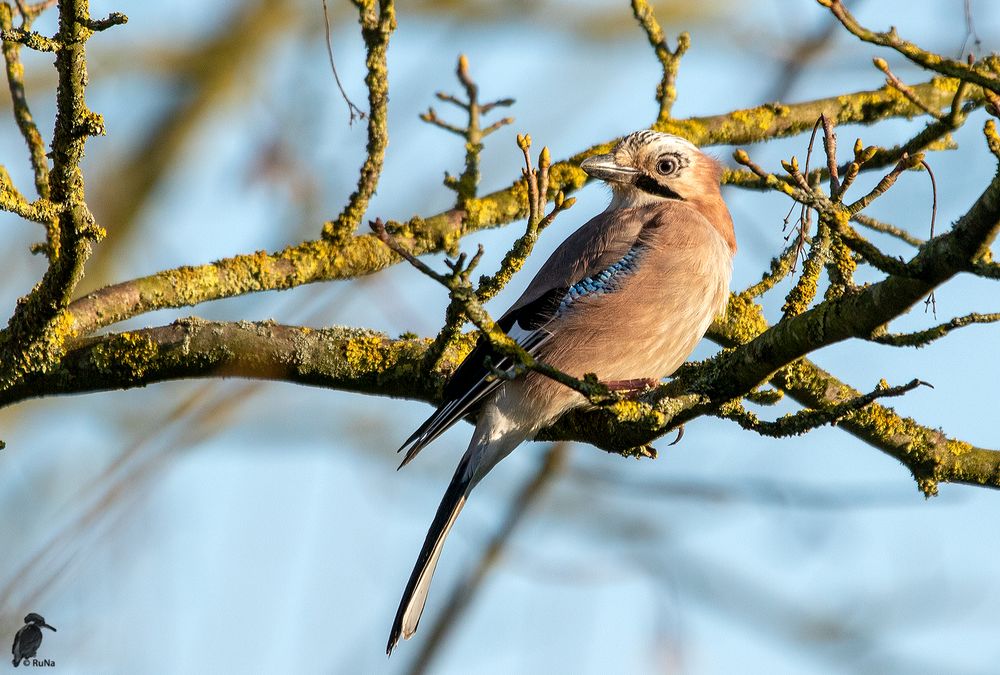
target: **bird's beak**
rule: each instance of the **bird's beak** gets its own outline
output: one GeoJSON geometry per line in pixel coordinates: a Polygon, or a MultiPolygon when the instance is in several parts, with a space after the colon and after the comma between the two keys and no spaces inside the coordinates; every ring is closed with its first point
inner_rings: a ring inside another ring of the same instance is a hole
{"type": "Polygon", "coordinates": [[[584,170],[590,176],[604,181],[630,184],[635,182],[639,174],[639,170],[629,167],[624,167],[617,164],[613,154],[594,155],[586,159],[580,164],[580,168],[584,170]]]}
{"type": "Polygon", "coordinates": [[[43,623],[40,624],[41,626],[49,629],[53,631],[53,632],[57,632],[55,628],[43,622],[43,623]]]}

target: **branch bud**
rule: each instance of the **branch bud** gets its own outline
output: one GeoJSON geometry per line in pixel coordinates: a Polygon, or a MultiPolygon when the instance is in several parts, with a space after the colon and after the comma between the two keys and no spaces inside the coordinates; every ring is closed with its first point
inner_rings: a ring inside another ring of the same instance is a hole
{"type": "Polygon", "coordinates": [[[538,164],[539,168],[546,168],[550,166],[551,162],[550,152],[547,146],[542,148],[539,158],[538,164]]]}

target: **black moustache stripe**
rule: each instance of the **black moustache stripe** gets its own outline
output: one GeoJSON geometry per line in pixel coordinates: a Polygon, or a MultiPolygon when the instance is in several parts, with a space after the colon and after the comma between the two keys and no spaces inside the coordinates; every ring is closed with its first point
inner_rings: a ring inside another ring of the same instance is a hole
{"type": "Polygon", "coordinates": [[[656,195],[667,199],[684,200],[681,196],[670,188],[656,182],[653,178],[645,174],[641,174],[636,180],[634,184],[639,189],[650,194],[656,195]]]}

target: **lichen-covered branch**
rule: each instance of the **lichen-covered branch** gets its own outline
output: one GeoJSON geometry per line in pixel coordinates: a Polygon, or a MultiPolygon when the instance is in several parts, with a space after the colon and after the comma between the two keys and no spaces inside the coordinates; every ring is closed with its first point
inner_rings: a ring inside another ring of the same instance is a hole
{"type": "Polygon", "coordinates": [[[923,68],[978,85],[1000,94],[1000,80],[996,73],[996,60],[992,57],[977,64],[968,64],[959,60],[949,59],[922,49],[913,43],[900,38],[894,27],[887,32],[875,32],[861,26],[840,0],[818,0],[819,4],[826,6],[848,31],[863,41],[891,48],[923,68]]]}
{"type": "MultiPolygon", "coordinates": [[[[13,105],[14,117],[22,136],[27,144],[35,181],[36,193],[41,198],[49,197],[48,180],[49,168],[44,141],[35,123],[28,104],[23,81],[24,69],[20,59],[20,42],[4,39],[2,48],[5,62],[7,79],[13,105]]],[[[5,33],[13,28],[13,10],[9,4],[3,2],[0,6],[0,27],[5,33]]],[[[30,27],[31,19],[30,15],[22,18],[22,28],[30,27]]]]}
{"type": "Polygon", "coordinates": [[[868,338],[870,341],[893,346],[903,346],[922,347],[934,341],[944,337],[952,331],[969,325],[993,323],[1000,321],[1000,313],[970,313],[930,328],[910,333],[889,333],[882,329],[868,338]]]}
{"type": "MultiPolygon", "coordinates": [[[[254,292],[286,289],[309,283],[353,278],[378,272],[399,261],[369,234],[360,234],[338,243],[323,240],[305,242],[274,253],[259,252],[231,257],[210,264],[178,268],[109,286],[75,301],[70,308],[72,328],[83,334],[153,310],[196,305],[207,301],[254,292]]],[[[753,143],[797,134],[811,129],[819,113],[824,111],[839,123],[869,123],[894,117],[910,117],[921,112],[888,88],[790,105],[768,105],[712,116],[671,121],[665,130],[684,135],[700,145],[753,143]]],[[[526,186],[519,180],[510,187],[470,201],[466,212],[451,210],[426,218],[416,217],[405,223],[386,223],[398,239],[405,240],[410,251],[418,255],[452,249],[457,238],[482,229],[504,225],[527,215],[526,186]]],[[[576,165],[586,157],[608,149],[610,141],[588,148],[566,161],[554,163],[550,169],[549,192],[570,194],[584,185],[587,175],[576,165]]],[[[953,80],[935,79],[913,88],[930,104],[946,107],[954,95],[953,80]]]]}
{"type": "Polygon", "coordinates": [[[361,169],[357,187],[336,219],[324,224],[323,237],[339,244],[348,238],[361,222],[367,210],[369,200],[375,191],[381,171],[388,142],[388,75],[386,57],[390,35],[396,27],[395,4],[390,0],[352,0],[358,9],[362,35],[367,50],[365,83],[368,89],[369,109],[367,117],[367,155],[361,169]]]}
{"type": "Polygon", "coordinates": [[[677,46],[673,51],[669,48],[663,31],[657,20],[648,0],[631,0],[633,15],[645,32],[650,45],[661,65],[662,76],[656,91],[656,97],[659,107],[657,122],[664,122],[669,119],[673,104],[677,98],[676,81],[681,59],[690,46],[690,35],[683,31],[678,37],[677,46]]]}
{"type": "MultiPolygon", "coordinates": [[[[931,496],[937,493],[939,482],[961,483],[1000,488],[1000,451],[976,447],[966,442],[948,437],[942,431],[929,428],[878,403],[873,403],[866,408],[852,413],[838,423],[838,427],[898,460],[911,471],[924,495],[931,496]]],[[[772,382],[801,404],[810,407],[821,407],[835,405],[859,396],[860,392],[841,382],[830,373],[806,361],[802,360],[775,373],[772,382]]]]}
{"type": "MultiPolygon", "coordinates": [[[[393,340],[372,331],[349,328],[312,329],[265,322],[216,323],[190,318],[165,326],[77,340],[71,345],[58,365],[44,373],[32,373],[0,394],[0,407],[38,395],[56,395],[131,388],[168,380],[211,377],[237,377],[294,382],[369,394],[378,394],[433,401],[440,395],[443,379],[421,369],[428,340],[393,340]]],[[[453,354],[447,366],[454,367],[453,354]]]]}
{"type": "Polygon", "coordinates": [[[103,235],[85,203],[83,175],[80,166],[87,137],[104,133],[102,117],[87,108],[84,97],[87,82],[86,43],[92,32],[88,1],[84,0],[66,0],[59,5],[59,30],[55,38],[61,45],[54,58],[58,80],[55,126],[51,148],[52,166],[49,176],[50,200],[55,207],[58,227],[52,229],[48,245],[49,265],[39,284],[25,297],[20,299],[7,327],[0,336],[0,387],[10,386],[30,372],[51,368],[61,357],[72,320],[66,310],[82,273],[92,243],[103,235]]]}
{"type": "Polygon", "coordinates": [[[786,415],[772,422],[763,421],[755,414],[745,409],[736,399],[720,406],[717,416],[734,421],[744,429],[769,437],[780,438],[801,435],[825,425],[836,424],[850,414],[861,410],[878,399],[900,396],[925,383],[915,379],[906,384],[893,387],[881,382],[876,389],[867,394],[856,396],[840,402],[817,409],[808,409],[786,415]]]}

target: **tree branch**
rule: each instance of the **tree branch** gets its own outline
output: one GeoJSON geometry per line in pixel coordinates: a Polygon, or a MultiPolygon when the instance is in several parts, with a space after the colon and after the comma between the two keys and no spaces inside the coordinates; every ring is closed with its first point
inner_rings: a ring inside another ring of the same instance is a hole
{"type": "Polygon", "coordinates": [[[866,339],[876,343],[894,346],[903,346],[922,347],[945,336],[955,329],[975,324],[981,324],[994,323],[1000,321],[1000,313],[971,313],[964,316],[954,318],[947,322],[924,330],[908,333],[889,333],[881,330],[866,339]]]}
{"type": "Polygon", "coordinates": [[[386,57],[390,35],[396,27],[395,9],[392,0],[377,0],[378,7],[376,11],[376,0],[352,0],[358,9],[367,55],[366,63],[367,73],[365,80],[368,89],[369,106],[367,130],[367,156],[362,166],[356,190],[350,197],[347,204],[335,220],[324,224],[323,237],[339,244],[349,238],[364,217],[370,198],[374,194],[381,172],[388,140],[388,77],[386,57]]]}
{"type": "Polygon", "coordinates": [[[85,202],[83,177],[80,165],[87,137],[104,133],[103,118],[87,108],[84,97],[87,82],[86,43],[91,34],[88,2],[84,0],[66,0],[59,5],[59,30],[55,39],[61,44],[54,58],[59,81],[56,98],[56,119],[51,151],[52,161],[49,183],[51,201],[57,208],[58,228],[52,229],[48,249],[50,264],[38,285],[25,297],[20,299],[6,329],[0,335],[0,388],[16,383],[27,373],[52,367],[62,355],[71,320],[66,308],[83,273],[83,266],[90,253],[90,244],[103,236],[85,202]]]}
{"type": "MultiPolygon", "coordinates": [[[[286,289],[305,284],[358,277],[378,272],[399,261],[372,236],[363,233],[336,244],[326,240],[310,241],[270,254],[262,252],[235,256],[205,265],[178,268],[109,286],[77,300],[70,307],[72,329],[83,334],[153,310],[196,305],[207,301],[261,291],[286,289]]],[[[681,134],[701,145],[753,143],[793,135],[810,130],[820,112],[824,111],[839,123],[871,123],[881,119],[912,116],[921,113],[892,90],[885,88],[791,105],[767,105],[714,116],[674,120],[660,130],[681,134]]],[[[479,230],[503,225],[528,215],[524,182],[519,180],[510,187],[470,201],[465,213],[452,209],[427,218],[416,217],[405,223],[386,223],[398,238],[407,240],[409,250],[418,255],[451,249],[456,238],[479,230]]],[[[586,157],[609,149],[610,141],[589,148],[567,160],[552,165],[549,176],[549,194],[570,193],[583,186],[588,177],[577,165],[586,157]]],[[[950,103],[953,93],[945,79],[935,79],[914,88],[928,104],[944,106],[950,103]]]]}
{"type": "Polygon", "coordinates": [[[992,57],[984,60],[975,65],[970,65],[961,61],[945,58],[922,49],[913,43],[901,39],[893,26],[888,32],[875,32],[861,26],[840,0],[818,0],[819,4],[827,7],[849,32],[865,42],[894,49],[914,63],[928,70],[976,84],[1000,94],[1000,82],[995,73],[996,59],[992,57]]]}
{"type": "Polygon", "coordinates": [[[657,122],[669,121],[672,107],[677,97],[676,80],[681,58],[690,47],[690,35],[683,31],[678,37],[677,46],[673,51],[668,46],[662,29],[655,17],[655,13],[647,0],[631,0],[633,14],[646,34],[648,41],[661,65],[662,77],[656,91],[656,97],[659,107],[657,122]]]}

